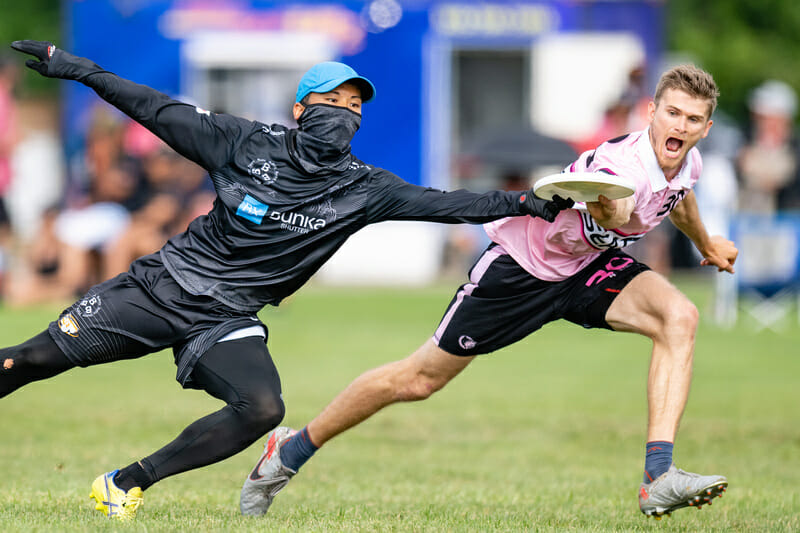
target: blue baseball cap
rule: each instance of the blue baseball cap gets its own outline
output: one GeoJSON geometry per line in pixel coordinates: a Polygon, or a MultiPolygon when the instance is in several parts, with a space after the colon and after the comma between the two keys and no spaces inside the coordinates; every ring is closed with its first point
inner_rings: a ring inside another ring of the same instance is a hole
{"type": "Polygon", "coordinates": [[[359,87],[362,95],[362,102],[365,103],[373,99],[376,91],[374,85],[367,79],[358,75],[356,71],[348,65],[337,62],[322,62],[313,66],[304,74],[299,83],[296,95],[296,103],[300,101],[311,92],[320,93],[326,93],[346,82],[350,82],[359,87]]]}

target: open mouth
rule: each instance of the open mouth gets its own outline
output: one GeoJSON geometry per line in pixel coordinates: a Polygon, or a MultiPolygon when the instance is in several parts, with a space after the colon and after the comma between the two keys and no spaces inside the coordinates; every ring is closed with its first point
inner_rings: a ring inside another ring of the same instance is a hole
{"type": "Polygon", "coordinates": [[[672,137],[668,137],[666,141],[666,148],[669,152],[674,153],[678,153],[681,149],[684,143],[684,141],[680,139],[672,137]]]}

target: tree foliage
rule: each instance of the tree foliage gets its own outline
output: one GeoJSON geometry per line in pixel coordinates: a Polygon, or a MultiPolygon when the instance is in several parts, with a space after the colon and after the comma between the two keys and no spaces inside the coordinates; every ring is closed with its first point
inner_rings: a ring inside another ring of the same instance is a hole
{"type": "MultiPolygon", "coordinates": [[[[4,2],[0,19],[0,47],[1,53],[15,54],[10,48],[10,43],[15,40],[30,39],[60,42],[62,17],[61,12],[61,2],[57,0],[21,0],[4,2]]],[[[22,83],[22,92],[51,93],[56,91],[58,86],[57,82],[29,72],[24,72],[22,83]]],[[[24,64],[24,58],[20,55],[20,65],[24,64]]]]}
{"type": "Polygon", "coordinates": [[[667,19],[667,50],[689,54],[704,68],[713,74],[720,88],[720,107],[739,121],[746,121],[748,93],[755,87],[767,79],[779,79],[800,90],[800,69],[794,68],[798,60],[796,54],[800,54],[800,5],[794,0],[669,0],[666,7],[667,19]]]}

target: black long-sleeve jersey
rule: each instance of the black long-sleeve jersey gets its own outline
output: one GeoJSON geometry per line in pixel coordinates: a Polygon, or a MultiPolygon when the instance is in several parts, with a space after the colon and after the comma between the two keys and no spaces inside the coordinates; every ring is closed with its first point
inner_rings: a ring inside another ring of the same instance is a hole
{"type": "Polygon", "coordinates": [[[353,233],[369,224],[390,220],[415,220],[448,223],[483,223],[503,217],[526,214],[523,193],[497,191],[481,194],[461,190],[449,192],[413,185],[384,169],[366,164],[354,157],[345,172],[324,168],[311,174],[300,165],[296,143],[303,141],[297,129],[265,124],[225,114],[216,114],[172,99],[154,89],[125,80],[80,57],[69,65],[70,75],[96,91],[98,95],[153,132],[177,152],[207,169],[218,195],[210,212],[194,220],[186,231],[171,238],[160,251],[164,265],[179,284],[191,294],[209,296],[239,311],[255,312],[267,304],[275,305],[302,286],[353,233]]]}

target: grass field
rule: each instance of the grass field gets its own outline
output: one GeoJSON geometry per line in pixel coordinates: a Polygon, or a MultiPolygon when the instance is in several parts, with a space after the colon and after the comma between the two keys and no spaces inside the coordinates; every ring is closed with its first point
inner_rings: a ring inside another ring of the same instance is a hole
{"type": "MultiPolygon", "coordinates": [[[[149,490],[135,524],[112,523],[93,510],[87,494],[95,476],[147,455],[171,439],[188,423],[221,405],[199,391],[183,391],[174,380],[175,369],[168,351],[138,360],[78,370],[24,388],[0,402],[0,531],[301,531],[798,531],[800,524],[800,330],[795,324],[781,332],[754,332],[745,321],[727,332],[704,321],[699,333],[692,393],[676,446],[676,463],[687,470],[728,475],[730,490],[710,508],[682,510],[661,521],[646,520],[638,510],[636,495],[642,472],[646,415],[645,386],[650,342],[636,336],[581,329],[568,323],[550,325],[534,336],[499,353],[479,359],[443,391],[426,402],[394,406],[323,448],[277,499],[269,515],[255,519],[238,515],[240,483],[261,452],[261,443],[224,462],[162,481],[149,490]]],[[[302,426],[358,373],[407,354],[431,335],[455,285],[421,290],[350,290],[310,287],[278,309],[264,310],[262,317],[271,329],[270,347],[282,376],[288,425],[302,426]]],[[[60,310],[55,307],[19,312],[0,309],[0,346],[14,344],[41,330],[60,310]]],[[[706,283],[688,280],[679,283],[704,313],[710,300],[706,283]]]]}

